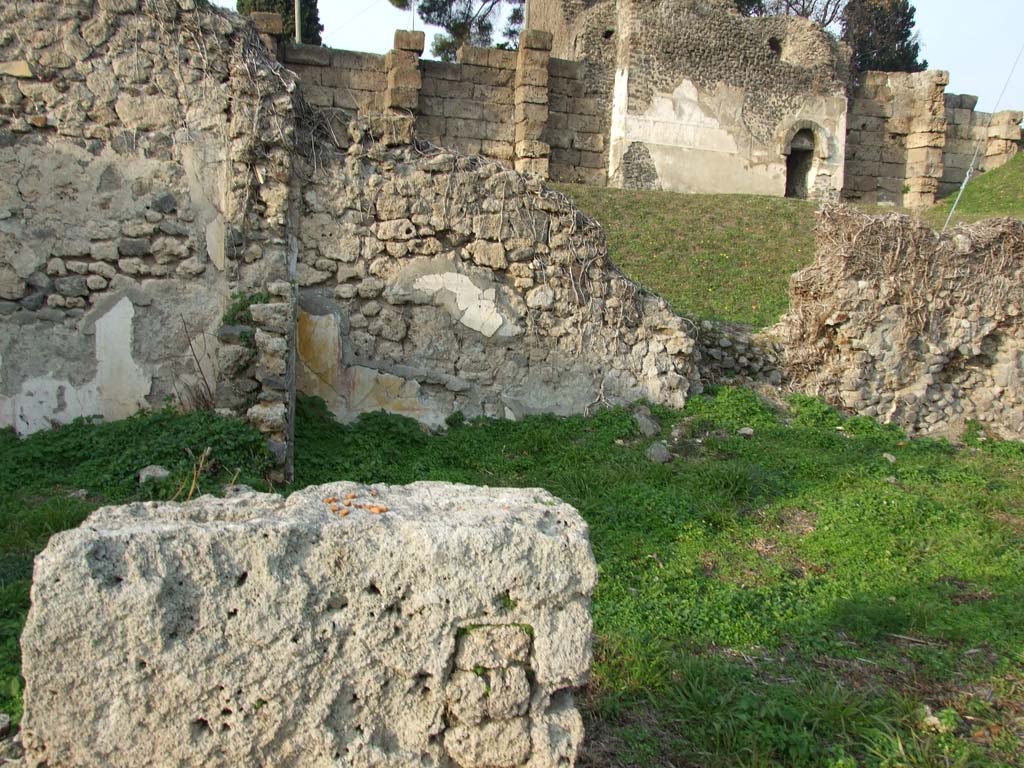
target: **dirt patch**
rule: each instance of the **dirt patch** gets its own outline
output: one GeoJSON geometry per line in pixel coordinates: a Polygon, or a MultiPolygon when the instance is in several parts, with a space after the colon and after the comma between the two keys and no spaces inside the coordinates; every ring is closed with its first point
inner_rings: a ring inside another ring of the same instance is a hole
{"type": "Polygon", "coordinates": [[[797,536],[807,536],[816,530],[818,519],[817,513],[799,508],[784,508],[779,514],[779,526],[785,533],[797,536]]]}

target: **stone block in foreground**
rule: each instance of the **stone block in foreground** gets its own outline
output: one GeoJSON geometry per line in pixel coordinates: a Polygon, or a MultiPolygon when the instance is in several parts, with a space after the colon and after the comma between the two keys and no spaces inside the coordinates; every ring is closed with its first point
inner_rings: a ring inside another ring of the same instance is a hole
{"type": "Polygon", "coordinates": [[[226,499],[204,497],[188,504],[142,503],[97,510],[80,528],[55,535],[35,563],[31,609],[22,639],[26,713],[22,730],[30,766],[480,766],[572,766],[584,731],[571,691],[585,681],[591,660],[590,596],[597,577],[585,524],[573,508],[540,489],[490,489],[434,483],[390,487],[335,483],[281,496],[247,493],[226,499]]]}

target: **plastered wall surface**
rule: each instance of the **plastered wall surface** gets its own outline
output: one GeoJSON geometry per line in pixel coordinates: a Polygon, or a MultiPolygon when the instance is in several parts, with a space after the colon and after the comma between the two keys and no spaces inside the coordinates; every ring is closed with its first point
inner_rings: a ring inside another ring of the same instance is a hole
{"type": "Polygon", "coordinates": [[[793,132],[802,128],[812,129],[818,144],[809,186],[814,197],[835,197],[842,186],[845,123],[844,54],[816,27],[802,20],[781,18],[751,19],[734,14],[729,3],[685,0],[576,2],[569,0],[541,0],[531,3],[529,22],[554,33],[553,53],[578,57],[587,64],[587,86],[599,95],[607,122],[607,167],[611,183],[619,186],[705,192],[745,192],[780,195],[786,192],[786,161],[793,132]]]}
{"type": "MultiPolygon", "coordinates": [[[[0,9],[0,170],[5,182],[0,188],[0,423],[23,434],[86,415],[119,418],[170,399],[190,405],[228,406],[241,415],[257,405],[291,400],[288,372],[270,382],[256,364],[257,380],[228,380],[222,346],[221,319],[234,294],[253,292],[277,278],[288,279],[288,207],[291,179],[293,80],[264,50],[253,28],[238,17],[196,7],[190,0],[77,0],[73,2],[10,2],[0,9]]],[[[289,424],[260,422],[283,468],[287,466],[289,424]]],[[[255,349],[252,358],[258,364],[265,350],[255,349]]]]}
{"type": "Polygon", "coordinates": [[[437,426],[452,412],[512,418],[539,412],[576,413],[601,403],[645,399],[678,405],[697,386],[693,337],[662,300],[644,295],[609,262],[601,229],[557,193],[496,163],[398,142],[389,147],[365,133],[346,151],[329,160],[305,188],[299,261],[298,372],[300,389],[323,397],[337,416],[344,419],[382,408],[437,426]]]}

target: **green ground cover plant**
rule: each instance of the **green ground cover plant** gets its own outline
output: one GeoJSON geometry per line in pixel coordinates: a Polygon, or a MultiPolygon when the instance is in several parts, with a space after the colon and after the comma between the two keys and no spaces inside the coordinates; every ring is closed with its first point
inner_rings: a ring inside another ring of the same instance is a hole
{"type": "MultiPolygon", "coordinates": [[[[446,434],[427,434],[414,421],[381,413],[365,415],[352,425],[338,424],[318,399],[299,400],[294,488],[337,479],[398,483],[429,479],[488,485],[545,487],[577,507],[588,522],[601,576],[594,603],[596,654],[593,681],[581,695],[588,731],[586,766],[1018,766],[1024,753],[1024,445],[991,440],[975,426],[962,447],[935,440],[908,440],[897,430],[864,418],[846,418],[818,400],[799,396],[771,405],[747,390],[725,388],[691,400],[684,411],[652,408],[664,428],[657,438],[641,439],[628,408],[613,408],[585,417],[536,416],[517,422],[453,419],[446,434]],[[652,439],[667,440],[679,457],[669,465],[653,464],[643,455],[652,439]],[[737,435],[740,427],[753,427],[753,438],[737,435]]],[[[144,497],[171,498],[192,475],[196,457],[212,445],[197,491],[215,491],[233,479],[255,485],[266,466],[257,435],[242,424],[207,415],[164,411],[113,424],[80,423],[20,441],[8,432],[0,434],[0,518],[3,528],[0,581],[0,709],[20,714],[17,638],[27,607],[28,561],[52,532],[76,524],[96,505],[144,497]],[[140,492],[133,473],[150,462],[173,469],[172,478],[140,492]]]]}
{"type": "MultiPolygon", "coordinates": [[[[1024,218],[1024,153],[1020,153],[1004,166],[974,178],[965,189],[951,224],[968,223],[988,218],[1001,217],[1024,218]]],[[[933,226],[941,229],[956,198],[955,193],[924,213],[923,219],[933,226]]]]}
{"type": "Polygon", "coordinates": [[[557,184],[557,188],[574,199],[578,207],[604,225],[611,257],[627,275],[668,300],[676,312],[687,316],[729,321],[760,327],[774,324],[788,307],[788,276],[813,262],[816,202],[750,195],[698,195],[659,191],[626,190],[557,184]]]}
{"type": "MultiPolygon", "coordinates": [[[[627,190],[571,185],[554,185],[577,202],[578,207],[604,225],[611,257],[630,277],[665,298],[678,313],[692,318],[722,320],[759,328],[774,324],[787,309],[789,275],[813,262],[815,214],[818,202],[749,195],[702,195],[655,191],[627,190]]],[[[977,177],[968,185],[952,223],[967,223],[994,217],[1024,217],[1024,152],[1004,166],[977,177]]],[[[924,211],[903,211],[938,229],[944,225],[955,195],[924,211]]],[[[892,213],[892,207],[861,206],[871,213],[892,213]]]]}

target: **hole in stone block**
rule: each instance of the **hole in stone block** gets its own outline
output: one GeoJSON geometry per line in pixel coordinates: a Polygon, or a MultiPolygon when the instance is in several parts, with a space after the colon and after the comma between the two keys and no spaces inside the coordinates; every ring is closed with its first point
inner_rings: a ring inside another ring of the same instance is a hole
{"type": "Polygon", "coordinates": [[[212,733],[212,729],[207,719],[203,718],[198,718],[193,720],[190,727],[190,733],[193,740],[198,740],[212,733]]]}
{"type": "Polygon", "coordinates": [[[236,579],[236,587],[241,587],[246,583],[248,575],[247,571],[243,571],[236,579]]]}
{"type": "Polygon", "coordinates": [[[375,583],[371,582],[366,589],[366,593],[372,595],[378,596],[382,593],[375,583]]]}
{"type": "Polygon", "coordinates": [[[769,47],[772,53],[777,57],[781,57],[782,53],[782,42],[779,38],[775,37],[770,37],[768,43],[769,47]]]}
{"type": "Polygon", "coordinates": [[[327,609],[332,610],[342,610],[348,606],[348,600],[344,595],[332,594],[329,598],[326,605],[327,609]]]}
{"type": "Polygon", "coordinates": [[[615,33],[615,29],[606,29],[602,35],[605,40],[611,40],[615,33]]]}

